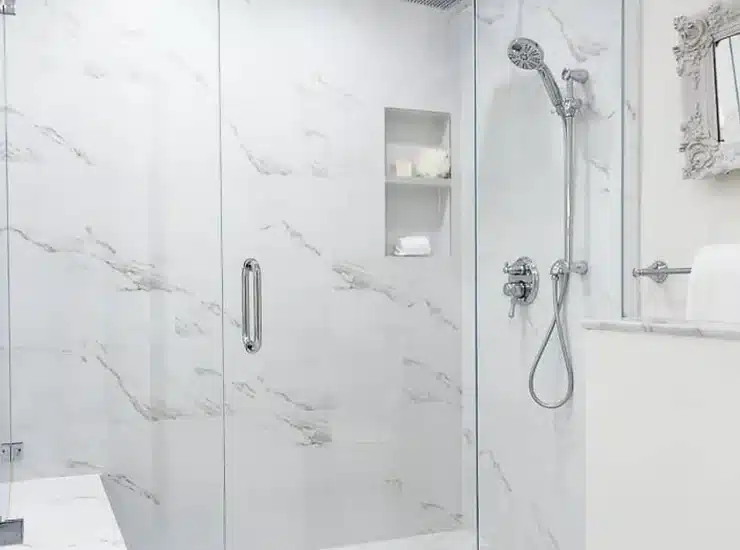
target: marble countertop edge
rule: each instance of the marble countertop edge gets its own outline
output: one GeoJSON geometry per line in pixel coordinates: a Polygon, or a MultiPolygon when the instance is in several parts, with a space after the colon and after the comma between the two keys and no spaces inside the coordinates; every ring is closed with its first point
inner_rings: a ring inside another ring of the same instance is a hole
{"type": "Polygon", "coordinates": [[[740,323],[735,323],[650,319],[618,319],[610,320],[586,319],[581,323],[585,329],[590,330],[632,333],[647,333],[702,338],[707,338],[729,340],[740,340],[740,323]]]}

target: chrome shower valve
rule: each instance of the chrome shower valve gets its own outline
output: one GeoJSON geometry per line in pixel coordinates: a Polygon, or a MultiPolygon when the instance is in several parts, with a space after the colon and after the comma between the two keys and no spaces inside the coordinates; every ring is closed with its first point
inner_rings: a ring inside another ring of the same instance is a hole
{"type": "Polygon", "coordinates": [[[521,257],[512,263],[506,262],[503,269],[504,273],[508,275],[508,282],[505,283],[502,290],[504,295],[511,298],[510,307],[508,315],[512,319],[515,315],[515,310],[517,305],[529,305],[534,301],[537,295],[539,287],[539,274],[535,264],[529,257],[521,257]]]}

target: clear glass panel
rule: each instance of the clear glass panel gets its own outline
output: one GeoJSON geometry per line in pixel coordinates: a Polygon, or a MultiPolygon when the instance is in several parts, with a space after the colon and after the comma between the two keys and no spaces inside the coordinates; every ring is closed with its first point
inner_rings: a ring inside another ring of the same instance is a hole
{"type": "Polygon", "coordinates": [[[474,548],[474,495],[474,404],[472,197],[473,188],[472,13],[462,2],[445,11],[400,0],[221,0],[224,291],[227,416],[227,547],[314,550],[405,538],[410,548],[420,535],[440,540],[441,547],[474,548]],[[451,196],[451,245],[440,254],[405,257],[387,256],[386,186],[436,184],[440,181],[396,181],[402,160],[414,170],[429,164],[415,147],[391,169],[387,164],[387,109],[447,113],[451,132],[451,178],[439,173],[451,196]],[[258,354],[247,354],[241,340],[241,270],[248,257],[261,264],[263,344],[258,354]]]}
{"type": "MultiPolygon", "coordinates": [[[[6,140],[7,126],[4,91],[5,87],[5,55],[4,51],[5,37],[5,18],[10,16],[0,15],[2,19],[0,26],[0,45],[3,49],[0,53],[0,94],[2,94],[0,118],[2,136],[0,140],[2,144],[2,162],[0,166],[0,224],[1,231],[0,236],[0,443],[10,442],[12,435],[11,425],[10,374],[10,337],[8,312],[9,282],[7,277],[8,269],[8,242],[9,234],[7,230],[7,166],[9,154],[9,145],[6,140]]],[[[13,470],[8,462],[0,461],[0,519],[7,519],[10,512],[10,483],[12,479],[13,470]]]]}
{"type": "Polygon", "coordinates": [[[218,21],[216,0],[162,0],[130,3],[117,0],[26,0],[6,26],[10,189],[9,230],[13,291],[11,296],[14,436],[25,443],[25,457],[15,468],[20,480],[89,474],[100,474],[130,550],[201,550],[222,547],[223,457],[218,115],[218,21]]]}

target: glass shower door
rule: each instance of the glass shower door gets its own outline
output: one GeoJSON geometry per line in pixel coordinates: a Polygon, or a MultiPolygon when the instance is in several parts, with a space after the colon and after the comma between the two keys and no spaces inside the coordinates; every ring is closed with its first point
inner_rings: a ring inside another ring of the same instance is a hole
{"type": "Polygon", "coordinates": [[[463,175],[460,167],[461,95],[458,67],[473,61],[459,54],[458,41],[470,36],[471,12],[436,10],[396,0],[253,0],[221,1],[224,318],[227,466],[227,547],[281,550],[314,550],[417,536],[466,538],[472,526],[471,495],[463,487],[463,457],[473,446],[472,425],[463,424],[463,405],[473,395],[462,388],[473,363],[464,363],[462,308],[463,175]]]}
{"type": "MultiPolygon", "coordinates": [[[[7,230],[11,284],[10,313],[14,439],[24,442],[24,457],[15,467],[15,481],[40,480],[34,486],[44,488],[46,478],[64,477],[71,485],[83,474],[100,477],[129,550],[213,550],[223,547],[223,446],[222,397],[218,55],[218,12],[215,0],[161,0],[131,3],[118,0],[26,0],[17,4],[17,15],[5,21],[7,95],[4,109],[9,137],[5,156],[9,190],[7,230]]],[[[45,526],[28,522],[27,533],[43,531],[45,526]]]]}
{"type": "MultiPolygon", "coordinates": [[[[0,444],[10,443],[12,435],[11,425],[10,362],[10,346],[9,311],[8,298],[9,300],[8,261],[7,201],[7,178],[8,144],[6,139],[7,133],[7,113],[4,107],[0,113],[1,151],[2,156],[0,182],[0,444]]],[[[12,468],[0,453],[0,520],[6,520],[10,512],[10,492],[12,477],[12,468]]],[[[2,94],[2,105],[6,105],[5,94],[5,55],[4,50],[0,54],[0,90],[2,94]]],[[[5,42],[5,14],[0,14],[1,21],[0,30],[0,48],[5,42]]]]}

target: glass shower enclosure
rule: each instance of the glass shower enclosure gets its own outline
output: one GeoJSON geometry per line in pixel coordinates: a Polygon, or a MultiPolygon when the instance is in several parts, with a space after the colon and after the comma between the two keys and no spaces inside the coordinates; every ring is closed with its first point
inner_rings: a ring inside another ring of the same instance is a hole
{"type": "Polygon", "coordinates": [[[244,548],[316,550],[413,537],[457,536],[473,549],[475,508],[474,128],[473,7],[466,2],[433,2],[437,7],[404,0],[162,0],[131,3],[118,0],[24,0],[14,16],[3,15],[3,151],[2,342],[0,435],[3,443],[23,442],[22,458],[1,464],[0,514],[4,517],[13,491],[28,480],[93,474],[101,477],[127,545],[132,550],[244,548]]]}

